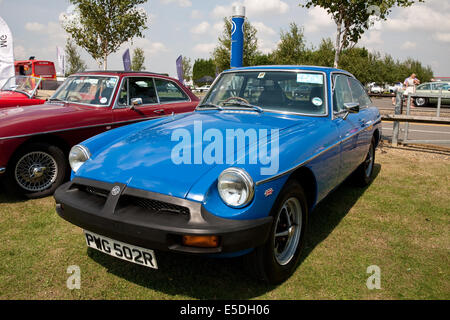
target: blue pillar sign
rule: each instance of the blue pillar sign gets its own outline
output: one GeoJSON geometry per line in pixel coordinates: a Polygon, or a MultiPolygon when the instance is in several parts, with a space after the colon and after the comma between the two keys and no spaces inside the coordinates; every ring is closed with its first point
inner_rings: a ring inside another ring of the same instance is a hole
{"type": "Polygon", "coordinates": [[[231,55],[230,64],[231,68],[237,68],[243,66],[243,56],[244,34],[245,11],[245,7],[241,5],[234,5],[233,8],[232,22],[231,41],[231,55]]]}

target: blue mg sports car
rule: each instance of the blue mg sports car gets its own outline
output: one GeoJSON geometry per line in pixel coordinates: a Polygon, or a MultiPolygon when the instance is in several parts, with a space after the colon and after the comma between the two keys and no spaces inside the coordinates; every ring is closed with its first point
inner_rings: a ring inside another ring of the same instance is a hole
{"type": "MultiPolygon", "coordinates": [[[[271,283],[281,283],[295,271],[306,239],[308,217],[316,205],[351,174],[361,186],[371,182],[376,148],[381,136],[380,115],[358,80],[346,71],[328,68],[307,66],[259,66],[234,69],[222,72],[194,112],[166,116],[120,128],[98,135],[72,148],[69,158],[73,172],[71,181],[61,186],[55,194],[57,212],[64,219],[84,229],[87,245],[106,254],[151,268],[158,268],[158,251],[164,251],[221,257],[242,256],[256,277],[271,283]]],[[[133,104],[130,109],[137,113],[142,104],[133,104]]]]}

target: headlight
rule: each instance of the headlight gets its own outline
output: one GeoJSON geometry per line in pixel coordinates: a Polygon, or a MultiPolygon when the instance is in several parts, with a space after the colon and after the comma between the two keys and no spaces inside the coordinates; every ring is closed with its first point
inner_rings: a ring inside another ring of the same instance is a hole
{"type": "Polygon", "coordinates": [[[240,207],[244,206],[250,202],[253,198],[254,192],[254,184],[252,179],[248,173],[244,170],[239,168],[228,168],[221,173],[218,179],[218,189],[220,196],[225,203],[229,206],[234,207],[240,207]]]}
{"type": "Polygon", "coordinates": [[[91,155],[88,149],[85,147],[81,145],[75,145],[71,150],[69,154],[69,162],[71,167],[74,172],[77,172],[80,167],[89,159],[91,155]]]}

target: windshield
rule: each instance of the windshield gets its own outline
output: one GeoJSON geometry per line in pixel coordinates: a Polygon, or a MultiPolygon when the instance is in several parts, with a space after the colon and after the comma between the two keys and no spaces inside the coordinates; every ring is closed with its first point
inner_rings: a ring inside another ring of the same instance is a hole
{"type": "Polygon", "coordinates": [[[87,104],[102,106],[107,106],[110,104],[118,78],[117,77],[84,75],[82,76],[72,76],[67,79],[50,99],[50,100],[54,100],[87,104]]]}
{"type": "Polygon", "coordinates": [[[203,102],[204,106],[211,105],[229,107],[242,107],[246,104],[266,110],[284,112],[291,112],[312,115],[322,115],[326,114],[324,78],[323,73],[305,72],[267,71],[263,72],[259,71],[248,71],[244,72],[236,72],[224,73],[211,89],[203,102]]]}
{"type": "Polygon", "coordinates": [[[28,76],[15,76],[10,78],[9,78],[5,84],[3,85],[2,90],[9,91],[15,91],[19,92],[24,93],[30,97],[34,95],[35,92],[41,81],[41,80],[42,79],[28,76]]]}

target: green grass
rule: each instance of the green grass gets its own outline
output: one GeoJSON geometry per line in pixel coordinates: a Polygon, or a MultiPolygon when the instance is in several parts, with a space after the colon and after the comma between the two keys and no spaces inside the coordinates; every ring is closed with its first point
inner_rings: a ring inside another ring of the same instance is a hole
{"type": "Polygon", "coordinates": [[[54,210],[54,198],[23,201],[0,194],[0,299],[450,299],[450,229],[450,158],[446,157],[385,148],[386,153],[377,152],[376,178],[368,188],[359,189],[346,182],[322,202],[310,218],[309,237],[301,263],[292,277],[283,284],[275,287],[258,283],[243,272],[240,259],[212,259],[156,252],[160,269],[156,271],[107,256],[94,250],[87,250],[81,230],[58,217],[54,210]],[[81,267],[81,290],[70,290],[66,288],[67,268],[70,264],[81,267]],[[366,270],[371,264],[381,267],[381,290],[368,290],[366,286],[367,275],[366,270]]]}

